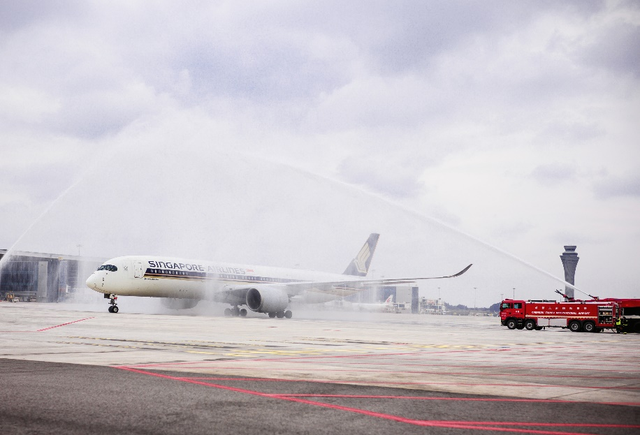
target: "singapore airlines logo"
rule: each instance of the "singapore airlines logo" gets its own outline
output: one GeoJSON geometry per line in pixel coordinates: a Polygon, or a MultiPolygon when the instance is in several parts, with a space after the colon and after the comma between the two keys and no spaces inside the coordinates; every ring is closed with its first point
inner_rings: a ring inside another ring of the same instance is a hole
{"type": "Polygon", "coordinates": [[[360,273],[365,274],[367,273],[367,262],[371,256],[369,245],[367,242],[363,247],[358,254],[354,261],[356,268],[360,273]]]}

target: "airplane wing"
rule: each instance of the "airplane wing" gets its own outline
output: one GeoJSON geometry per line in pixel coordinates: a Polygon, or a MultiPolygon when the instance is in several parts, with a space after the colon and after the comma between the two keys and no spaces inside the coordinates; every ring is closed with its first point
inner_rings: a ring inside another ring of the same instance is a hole
{"type": "MultiPolygon", "coordinates": [[[[422,280],[439,279],[444,279],[457,277],[463,275],[472,265],[471,263],[462,270],[452,275],[441,276],[431,277],[422,277],[400,278],[378,279],[367,279],[355,281],[357,283],[367,286],[392,285],[395,284],[404,284],[422,280]]],[[[353,283],[354,281],[346,281],[346,283],[353,283]]]]}
{"type": "Polygon", "coordinates": [[[372,279],[362,279],[352,280],[299,282],[285,284],[284,287],[289,295],[297,295],[309,291],[318,291],[330,293],[337,291],[340,296],[346,295],[344,292],[349,290],[356,292],[370,287],[392,285],[407,284],[422,280],[441,279],[446,279],[460,276],[466,272],[472,265],[472,263],[462,270],[452,275],[429,277],[390,278],[372,279]]]}
{"type": "Polygon", "coordinates": [[[441,279],[446,279],[460,276],[466,272],[472,265],[472,263],[459,272],[452,275],[429,277],[392,278],[372,279],[355,279],[332,281],[309,281],[285,283],[264,284],[260,284],[253,286],[245,284],[233,285],[226,286],[214,296],[216,301],[234,304],[240,304],[244,303],[247,292],[253,288],[268,288],[279,289],[285,292],[290,297],[298,296],[307,292],[311,292],[322,293],[339,297],[358,292],[370,287],[390,285],[407,284],[422,280],[441,279]]]}

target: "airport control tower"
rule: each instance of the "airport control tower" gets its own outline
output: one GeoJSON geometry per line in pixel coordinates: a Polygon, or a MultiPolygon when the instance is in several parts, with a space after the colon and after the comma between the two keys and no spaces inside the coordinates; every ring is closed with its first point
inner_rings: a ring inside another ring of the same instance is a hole
{"type": "MultiPolygon", "coordinates": [[[[564,246],[565,252],[560,256],[564,269],[565,277],[565,281],[571,284],[575,284],[574,280],[576,267],[579,260],[578,254],[575,251],[577,246],[564,246]]],[[[565,286],[565,294],[570,298],[574,298],[574,289],[569,287],[565,286]]]]}

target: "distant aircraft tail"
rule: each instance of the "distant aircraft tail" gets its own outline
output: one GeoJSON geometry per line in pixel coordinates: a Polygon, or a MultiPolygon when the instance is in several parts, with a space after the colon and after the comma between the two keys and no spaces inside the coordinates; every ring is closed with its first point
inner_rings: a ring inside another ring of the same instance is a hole
{"type": "Polygon", "coordinates": [[[379,238],[379,234],[372,233],[355,258],[351,262],[343,273],[344,275],[365,276],[367,275],[372,258],[379,238]]]}
{"type": "Polygon", "coordinates": [[[385,304],[386,305],[388,306],[393,305],[393,295],[391,295],[386,299],[385,304]]]}

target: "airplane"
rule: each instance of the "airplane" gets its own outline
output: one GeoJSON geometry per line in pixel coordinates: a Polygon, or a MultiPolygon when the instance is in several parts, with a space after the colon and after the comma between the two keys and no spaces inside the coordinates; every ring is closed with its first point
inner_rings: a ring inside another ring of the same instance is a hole
{"type": "Polygon", "coordinates": [[[419,280],[452,278],[460,276],[470,268],[471,264],[456,274],[444,276],[430,277],[369,279],[366,277],[380,235],[373,232],[342,274],[293,269],[191,260],[157,256],[125,256],[113,258],[104,263],[85,281],[90,289],[103,294],[110,304],[108,312],[118,313],[117,296],[162,297],[166,305],[172,308],[192,308],[201,300],[211,300],[232,305],[224,311],[227,316],[246,316],[248,312],[243,306],[254,312],[267,314],[272,318],[292,318],[292,313],[288,308],[290,302],[300,300],[306,303],[322,303],[341,298],[374,286],[404,284],[412,283],[419,280]]]}

